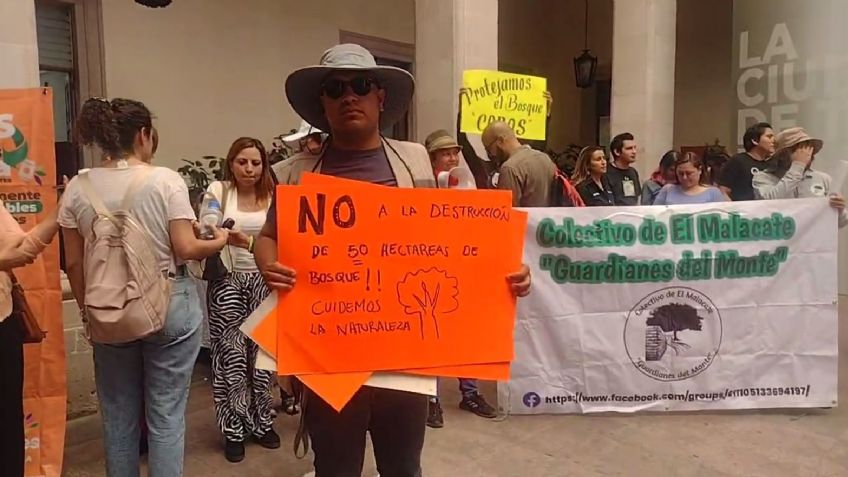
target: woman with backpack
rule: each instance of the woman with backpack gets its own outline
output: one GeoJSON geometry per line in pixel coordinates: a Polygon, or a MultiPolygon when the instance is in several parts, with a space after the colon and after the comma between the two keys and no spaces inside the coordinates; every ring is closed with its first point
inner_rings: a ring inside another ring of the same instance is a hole
{"type": "Polygon", "coordinates": [[[149,448],[148,467],[151,476],[182,476],[184,458],[185,411],[193,367],[200,348],[202,319],[195,286],[186,273],[185,260],[201,260],[221,250],[229,239],[226,231],[216,229],[211,240],[200,240],[195,236],[193,211],[185,182],[174,170],[149,165],[154,143],[151,113],[141,102],[125,99],[89,99],[77,119],[76,136],[83,145],[97,145],[105,156],[100,166],[81,173],[68,184],[58,217],[63,232],[68,278],[93,346],[96,385],[103,425],[107,477],[139,476],[139,419],[146,415],[149,448]]]}
{"type": "Polygon", "coordinates": [[[268,295],[269,291],[256,265],[253,255],[255,240],[264,225],[274,189],[274,180],[265,148],[257,138],[241,137],[231,145],[223,166],[223,181],[211,183],[208,190],[220,203],[224,222],[233,221],[229,244],[220,255],[226,267],[223,274],[210,280],[207,296],[211,346],[213,395],[218,426],[225,440],[225,458],[231,462],[241,462],[245,456],[244,440],[251,435],[262,447],[273,449],[280,447],[280,438],[273,428],[273,404],[272,391],[275,373],[254,368],[258,346],[242,333],[239,328],[268,295]]]}

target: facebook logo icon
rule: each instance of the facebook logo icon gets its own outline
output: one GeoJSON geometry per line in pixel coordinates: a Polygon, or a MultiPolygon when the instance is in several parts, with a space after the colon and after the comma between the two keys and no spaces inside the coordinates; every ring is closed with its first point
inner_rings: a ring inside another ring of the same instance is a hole
{"type": "Polygon", "coordinates": [[[533,392],[527,392],[523,397],[523,402],[526,407],[533,408],[537,407],[541,402],[541,398],[537,393],[533,392]]]}

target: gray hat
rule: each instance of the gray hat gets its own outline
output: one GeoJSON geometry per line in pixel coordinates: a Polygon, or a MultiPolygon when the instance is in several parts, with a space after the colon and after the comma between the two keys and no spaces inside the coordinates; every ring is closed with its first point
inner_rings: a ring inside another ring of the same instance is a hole
{"type": "Polygon", "coordinates": [[[320,100],[322,82],[331,71],[369,71],[387,93],[380,118],[380,130],[391,127],[402,118],[409,106],[414,90],[414,79],[409,72],[396,67],[377,65],[373,55],[364,47],[354,44],[339,44],[325,51],[318,66],[306,67],[295,71],[287,78],[285,87],[287,97],[294,110],[307,122],[324,131],[330,131],[320,100]]]}

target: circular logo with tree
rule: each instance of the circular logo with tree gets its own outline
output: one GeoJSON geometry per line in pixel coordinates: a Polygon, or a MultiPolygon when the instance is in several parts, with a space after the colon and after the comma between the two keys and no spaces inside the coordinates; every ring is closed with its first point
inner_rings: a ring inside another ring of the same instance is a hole
{"type": "Polygon", "coordinates": [[[658,381],[678,381],[688,379],[705,371],[719,353],[722,337],[722,322],[719,310],[707,296],[695,289],[684,287],[669,287],[654,292],[644,298],[632,308],[628,314],[624,330],[624,345],[630,360],[640,372],[658,381]]]}

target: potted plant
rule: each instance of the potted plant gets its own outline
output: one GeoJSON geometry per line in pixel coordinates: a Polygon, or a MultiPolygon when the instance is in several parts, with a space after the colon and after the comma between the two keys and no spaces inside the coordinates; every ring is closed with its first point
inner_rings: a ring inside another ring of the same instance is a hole
{"type": "Polygon", "coordinates": [[[216,156],[204,156],[199,160],[193,161],[185,159],[181,159],[185,164],[176,170],[186,182],[189,189],[189,196],[192,204],[196,209],[199,204],[199,200],[202,195],[207,189],[210,183],[217,180],[222,180],[223,174],[222,167],[226,159],[216,156]]]}

